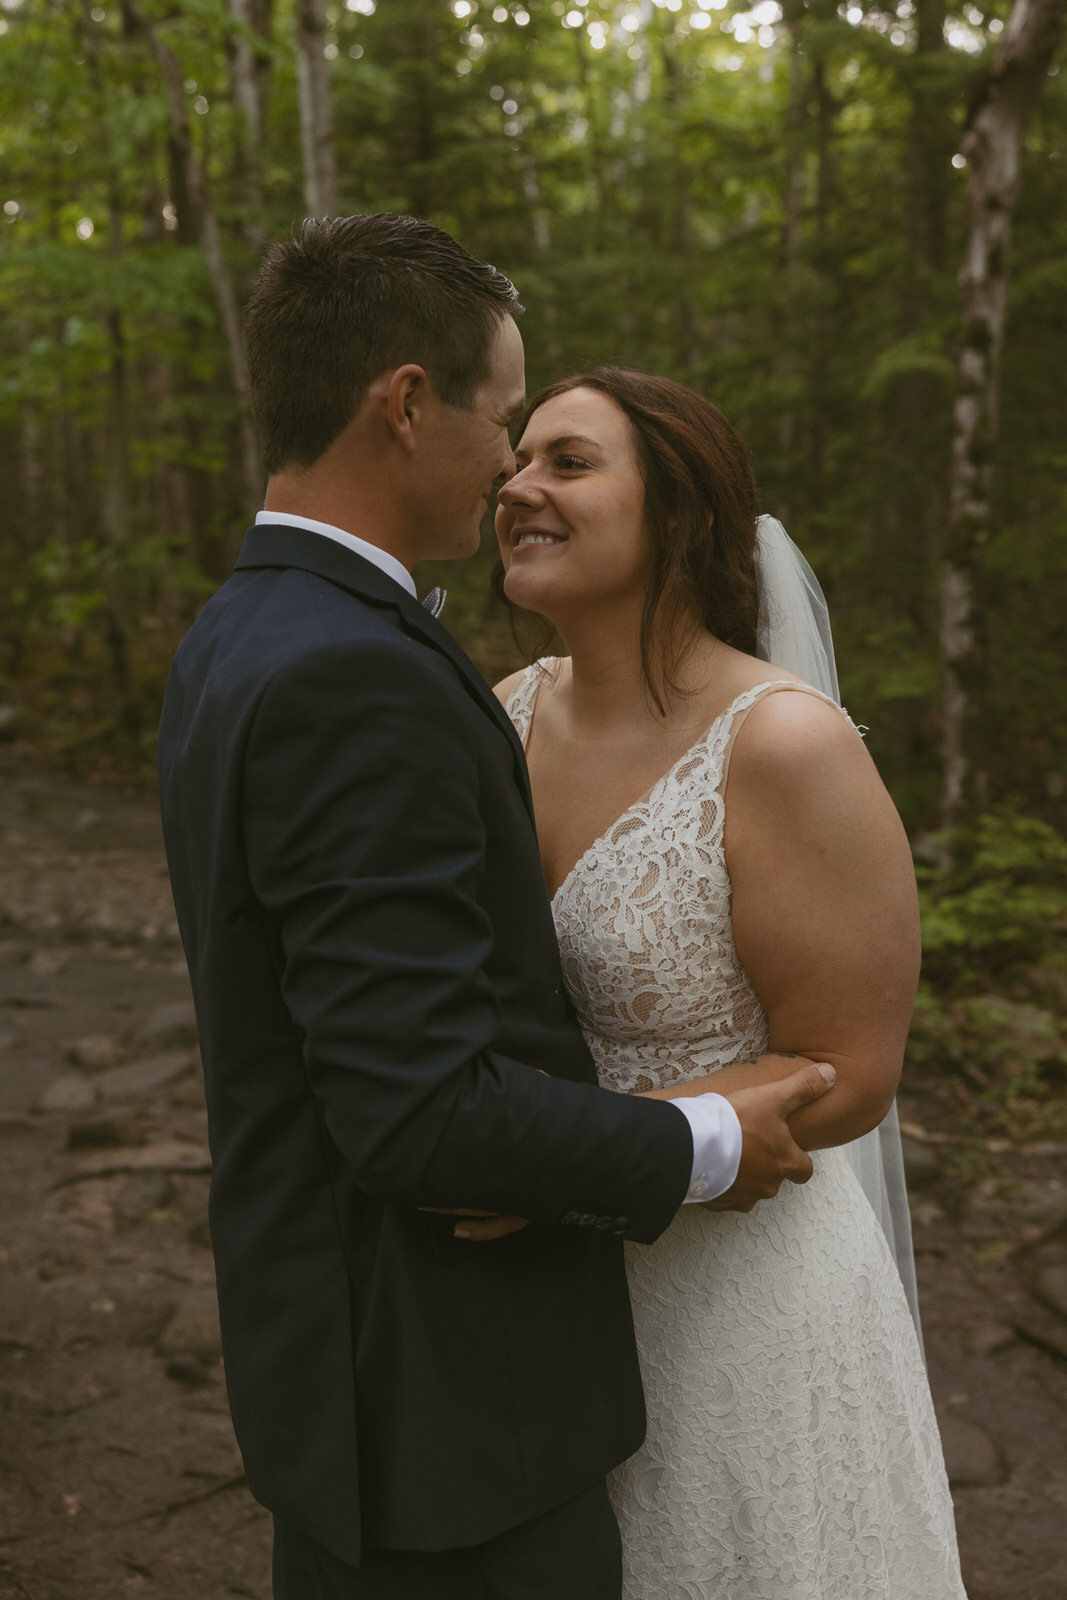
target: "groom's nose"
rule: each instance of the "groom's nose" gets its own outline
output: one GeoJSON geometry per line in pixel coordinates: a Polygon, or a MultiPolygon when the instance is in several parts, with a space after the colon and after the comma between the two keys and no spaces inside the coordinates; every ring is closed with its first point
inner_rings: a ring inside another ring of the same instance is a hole
{"type": "Polygon", "coordinates": [[[505,448],[505,459],[497,480],[502,486],[515,476],[517,469],[513,449],[509,441],[505,448]]]}

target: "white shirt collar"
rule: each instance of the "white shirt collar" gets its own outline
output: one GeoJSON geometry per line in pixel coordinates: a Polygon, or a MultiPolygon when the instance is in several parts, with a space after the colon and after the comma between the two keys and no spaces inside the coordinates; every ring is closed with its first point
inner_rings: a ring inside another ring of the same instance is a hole
{"type": "Polygon", "coordinates": [[[410,573],[401,562],[388,552],[369,542],[332,525],[300,515],[263,510],[256,514],[256,524],[270,523],[306,529],[350,548],[398,583],[414,597],[417,593],[414,581],[410,573]]]}

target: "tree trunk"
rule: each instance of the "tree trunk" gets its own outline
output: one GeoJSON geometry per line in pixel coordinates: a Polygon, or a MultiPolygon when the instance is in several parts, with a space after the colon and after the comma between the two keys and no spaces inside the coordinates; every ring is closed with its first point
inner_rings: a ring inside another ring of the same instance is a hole
{"type": "Polygon", "coordinates": [[[229,41],[231,86],[235,103],[243,114],[251,141],[258,147],[266,137],[267,121],[267,99],[270,75],[269,37],[271,18],[270,0],[228,0],[228,10],[237,26],[229,41]],[[250,34],[256,34],[263,42],[262,48],[258,48],[250,34]]]}
{"type": "Polygon", "coordinates": [[[440,8],[435,0],[415,0],[398,8],[396,22],[403,31],[402,54],[394,69],[403,92],[402,117],[407,136],[403,143],[409,203],[413,215],[429,219],[442,199],[436,167],[439,154],[438,103],[440,96],[440,56],[444,41],[440,27],[440,8]]]}
{"type": "Polygon", "coordinates": [[[3,642],[6,653],[5,669],[8,677],[17,680],[23,672],[28,642],[28,624],[35,610],[35,589],[41,580],[32,578],[31,556],[51,533],[46,516],[46,456],[47,440],[37,410],[23,406],[18,425],[18,469],[9,524],[10,532],[5,553],[5,574],[8,578],[8,625],[3,642]]]}
{"type": "MultiPolygon", "coordinates": [[[[194,149],[180,62],[172,48],[161,40],[138,8],[128,0],[129,12],[148,39],[166,84],[171,121],[170,151],[172,168],[180,174],[182,193],[196,227],[220,319],[237,403],[243,490],[246,503],[250,508],[261,504],[264,482],[259,445],[250,409],[250,386],[236,297],[223,257],[221,237],[203,170],[194,149]]],[[[182,216],[179,210],[179,237],[182,231],[182,216]]]]}
{"type": "MultiPolygon", "coordinates": [[[[131,540],[131,439],[128,362],[124,322],[120,302],[109,293],[103,316],[108,340],[107,397],[101,433],[103,472],[101,515],[105,545],[101,559],[100,578],[105,624],[104,631],[116,708],[116,720],[122,732],[135,736],[141,732],[142,719],[132,658],[133,627],[127,593],[126,557],[131,540]]],[[[108,237],[106,251],[113,262],[123,255],[123,210],[117,162],[111,159],[107,177],[108,237]]],[[[93,28],[86,3],[83,9],[81,41],[93,89],[102,104],[105,98],[93,28]]]]}
{"type": "Polygon", "coordinates": [[[835,178],[834,145],[837,105],[828,83],[826,57],[821,52],[813,57],[811,85],[815,109],[815,188],[811,258],[813,270],[813,303],[810,316],[808,369],[809,379],[807,446],[809,503],[821,509],[827,502],[826,467],[828,429],[831,403],[829,358],[834,299],[834,276],[830,237],[830,218],[835,178]]]}
{"type": "MultiPolygon", "coordinates": [[[[132,661],[132,630],[128,613],[124,559],[130,543],[130,440],[128,380],[125,336],[121,311],[112,305],[105,316],[109,345],[108,401],[103,426],[104,480],[102,502],[102,518],[107,546],[101,566],[101,584],[106,615],[105,635],[117,708],[117,721],[124,732],[135,735],[141,731],[142,720],[132,661]]],[[[112,201],[113,235],[119,232],[117,208],[112,201]]]]}
{"type": "Polygon", "coordinates": [[[316,217],[336,215],[338,210],[336,160],[333,137],[328,63],[325,56],[327,21],[325,0],[297,0],[295,19],[297,46],[297,68],[306,214],[316,217]]]}
{"type": "MultiPolygon", "coordinates": [[[[916,47],[909,63],[911,99],[908,140],[910,256],[921,285],[945,268],[946,257],[948,178],[955,133],[946,99],[941,65],[946,47],[944,36],[947,0],[916,0],[916,47]]],[[[917,293],[916,302],[926,297],[917,293]]]]}
{"type": "Polygon", "coordinates": [[[243,125],[238,145],[236,178],[251,219],[244,230],[258,252],[266,246],[263,164],[262,157],[267,131],[267,94],[269,83],[270,58],[266,48],[270,25],[270,0],[228,0],[228,8],[236,26],[227,42],[232,97],[242,117],[243,125]],[[264,41],[264,48],[257,48],[253,35],[264,41]]]}
{"type": "MultiPolygon", "coordinates": [[[[883,429],[891,458],[909,463],[909,471],[892,473],[881,507],[874,512],[869,567],[871,582],[898,618],[911,620],[916,641],[937,638],[936,585],[947,506],[947,469],[950,423],[946,378],[920,364],[901,374],[886,395],[883,429]]],[[[901,334],[935,348],[940,344],[947,298],[954,292],[946,266],[950,159],[958,137],[945,84],[947,48],[944,33],[947,0],[916,0],[916,45],[911,55],[901,61],[902,80],[909,92],[907,187],[908,257],[913,282],[901,301],[901,334]]]]}
{"type": "MultiPolygon", "coordinates": [[[[697,368],[700,351],[698,316],[693,289],[695,274],[693,269],[694,245],[688,178],[680,140],[671,177],[671,191],[666,197],[668,211],[666,235],[671,241],[673,259],[677,274],[672,295],[677,342],[675,362],[679,371],[697,368]]],[[[684,124],[682,71],[677,57],[673,14],[668,11],[664,17],[661,57],[664,80],[664,102],[670,121],[680,129],[684,124]]]]}
{"type": "Polygon", "coordinates": [[[774,361],[774,380],[779,393],[777,482],[783,487],[775,502],[776,513],[788,523],[794,506],[785,497],[785,485],[797,488],[796,456],[798,432],[798,410],[796,393],[798,325],[798,285],[802,264],[802,220],[807,186],[805,129],[808,86],[803,44],[805,18],[803,4],[790,0],[783,10],[789,36],[789,90],[783,144],[785,155],[779,259],[782,285],[780,326],[781,330],[774,361]]]}
{"type": "Polygon", "coordinates": [[[943,684],[943,826],[953,827],[981,805],[985,786],[981,755],[983,726],[989,713],[985,695],[986,665],[976,600],[982,561],[992,522],[991,492],[998,427],[999,385],[1014,213],[1024,133],[1039,99],[1064,26],[1065,0],[1016,0],[999,47],[971,102],[962,148],[969,167],[964,263],[960,276],[963,303],[962,334],[958,356],[947,528],[941,565],[941,641],[943,684]]]}
{"type": "Polygon", "coordinates": [[[540,185],[535,158],[528,145],[524,143],[522,155],[523,192],[528,204],[528,212],[532,227],[533,242],[536,252],[543,256],[551,251],[551,232],[547,214],[542,202],[540,185]]]}
{"type": "Polygon", "coordinates": [[[597,94],[598,72],[591,69],[586,30],[580,26],[569,31],[573,49],[576,82],[587,130],[582,145],[585,178],[595,198],[584,219],[587,238],[591,247],[591,254],[599,253],[605,234],[605,219],[616,214],[617,204],[612,187],[612,169],[608,153],[605,149],[603,136],[607,129],[597,94]]]}

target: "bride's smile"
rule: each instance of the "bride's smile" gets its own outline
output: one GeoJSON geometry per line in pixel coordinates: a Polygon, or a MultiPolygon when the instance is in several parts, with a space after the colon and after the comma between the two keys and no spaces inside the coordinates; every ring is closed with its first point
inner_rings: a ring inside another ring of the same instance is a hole
{"type": "Polygon", "coordinates": [[[610,397],[589,389],[576,389],[544,403],[528,421],[515,452],[516,472],[499,490],[496,529],[505,571],[505,592],[514,604],[543,613],[563,628],[575,606],[624,599],[639,608],[647,580],[648,544],[645,522],[645,490],[632,428],[624,412],[610,397]]]}
{"type": "Polygon", "coordinates": [[[646,1444],[611,1474],[610,1489],[624,1544],[623,1600],[756,1600],[964,1600],[936,1422],[902,1275],[910,1276],[910,1249],[881,1153],[893,1151],[893,1123],[882,1128],[898,1080],[918,972],[918,914],[908,840],[866,748],[840,705],[818,583],[775,518],[759,515],[757,489],[743,441],[717,406],[673,381],[609,366],[561,380],[533,400],[515,450],[516,473],[500,490],[497,523],[506,599],[550,621],[567,653],[542,657],[496,686],[525,750],[541,860],[562,957],[563,978],[604,1086],[621,1094],[682,1100],[690,1083],[735,1097],[779,1081],[798,1057],[837,1068],[835,1088],[790,1121],[794,1138],[817,1154],[811,1183],[762,1203],[687,1205],[654,1246],[627,1249],[627,1270],[647,1403],[646,1444]]]}
{"type": "Polygon", "coordinates": [[[551,533],[538,528],[524,526],[514,530],[512,537],[512,553],[532,547],[546,547],[558,546],[566,542],[567,536],[563,534],[551,533]]]}

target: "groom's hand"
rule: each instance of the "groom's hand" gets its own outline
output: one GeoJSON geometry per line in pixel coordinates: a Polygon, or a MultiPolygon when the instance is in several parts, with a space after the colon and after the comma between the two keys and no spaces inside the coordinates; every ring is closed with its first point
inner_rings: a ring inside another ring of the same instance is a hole
{"type": "Polygon", "coordinates": [[[419,1207],[420,1212],[456,1216],[462,1219],[453,1229],[454,1238],[486,1241],[500,1238],[529,1226],[529,1219],[512,1214],[497,1213],[471,1208],[449,1207],[419,1207]]]}
{"type": "Polygon", "coordinates": [[[775,1197],[782,1182],[807,1183],[814,1171],[811,1158],[792,1138],[787,1119],[825,1094],[836,1079],[836,1072],[826,1063],[808,1063],[785,1079],[734,1091],[726,1095],[738,1117],[743,1135],[742,1155],[737,1177],[731,1188],[712,1201],[705,1203],[705,1210],[750,1212],[760,1200],[775,1197]]]}

